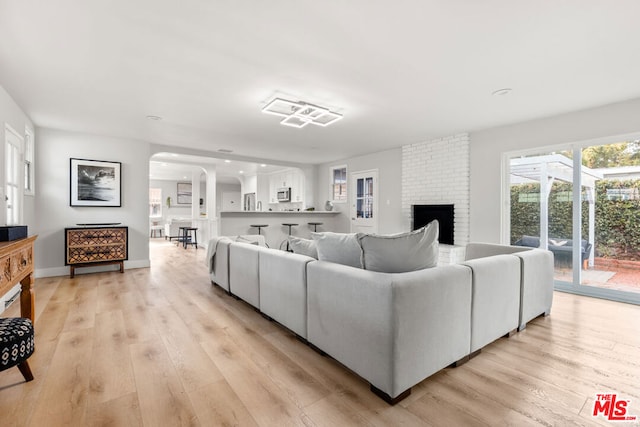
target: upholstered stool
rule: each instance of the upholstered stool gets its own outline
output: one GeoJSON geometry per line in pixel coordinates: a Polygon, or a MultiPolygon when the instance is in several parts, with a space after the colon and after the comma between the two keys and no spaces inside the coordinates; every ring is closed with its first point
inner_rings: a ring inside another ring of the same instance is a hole
{"type": "Polygon", "coordinates": [[[27,361],[34,351],[34,331],[32,323],[28,318],[0,318],[0,372],[17,365],[20,371],[27,382],[33,380],[33,376],[27,361]]]}

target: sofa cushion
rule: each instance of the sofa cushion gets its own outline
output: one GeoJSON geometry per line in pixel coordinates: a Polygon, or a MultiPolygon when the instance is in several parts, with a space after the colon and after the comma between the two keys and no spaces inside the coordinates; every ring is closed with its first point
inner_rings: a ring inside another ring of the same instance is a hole
{"type": "Polygon", "coordinates": [[[316,244],[319,260],[331,262],[355,267],[362,268],[361,261],[361,248],[356,237],[355,233],[351,234],[341,233],[325,232],[315,233],[310,233],[316,244]]]}
{"type": "Polygon", "coordinates": [[[392,235],[378,235],[358,234],[358,240],[362,249],[362,265],[365,269],[379,272],[394,273],[408,272],[437,266],[438,258],[438,221],[434,220],[425,226],[414,231],[392,235]]]}
{"type": "Polygon", "coordinates": [[[290,247],[295,254],[305,255],[313,258],[318,259],[318,252],[315,240],[301,238],[293,236],[289,236],[288,240],[290,247]]]}

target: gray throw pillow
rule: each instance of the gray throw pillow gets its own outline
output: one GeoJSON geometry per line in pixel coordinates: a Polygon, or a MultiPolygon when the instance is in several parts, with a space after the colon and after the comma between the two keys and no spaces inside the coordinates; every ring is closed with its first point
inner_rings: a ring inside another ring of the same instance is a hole
{"type": "Polygon", "coordinates": [[[308,256],[313,258],[318,259],[318,253],[315,241],[309,239],[305,239],[293,236],[289,236],[288,240],[290,248],[294,253],[308,256]]]}
{"type": "Polygon", "coordinates": [[[438,222],[435,220],[415,231],[393,235],[376,235],[358,234],[358,240],[362,249],[362,265],[365,269],[379,272],[394,273],[413,271],[437,266],[438,258],[438,222]]]}
{"type": "Polygon", "coordinates": [[[361,248],[355,234],[351,234],[327,232],[311,233],[312,238],[316,243],[318,254],[318,260],[332,262],[355,267],[362,268],[361,259],[361,248]]]}

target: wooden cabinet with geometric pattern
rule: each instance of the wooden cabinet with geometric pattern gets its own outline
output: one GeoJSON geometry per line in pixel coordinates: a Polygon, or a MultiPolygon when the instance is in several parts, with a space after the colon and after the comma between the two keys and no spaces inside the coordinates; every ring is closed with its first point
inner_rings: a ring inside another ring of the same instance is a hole
{"type": "Polygon", "coordinates": [[[65,246],[66,252],[65,265],[70,265],[70,275],[72,279],[75,274],[75,268],[92,266],[104,264],[119,264],[121,273],[125,272],[123,262],[128,259],[128,227],[124,226],[101,226],[97,227],[83,227],[65,228],[65,246]]]}
{"type": "Polygon", "coordinates": [[[34,322],[34,294],[32,288],[34,280],[33,276],[34,268],[34,243],[37,236],[29,236],[29,237],[17,240],[4,242],[0,242],[0,296],[10,291],[17,283],[21,283],[21,316],[29,318],[34,322]]]}

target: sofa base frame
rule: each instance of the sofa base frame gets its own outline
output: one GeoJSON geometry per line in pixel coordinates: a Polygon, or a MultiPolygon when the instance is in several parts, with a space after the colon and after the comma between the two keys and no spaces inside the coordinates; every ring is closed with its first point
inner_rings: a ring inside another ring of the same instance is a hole
{"type": "MultiPolygon", "coordinates": [[[[542,317],[547,317],[551,314],[550,310],[548,310],[543,313],[542,313],[538,316],[535,318],[542,317]]],[[[526,328],[527,324],[528,323],[524,323],[518,327],[518,332],[520,332],[526,328]]],[[[536,318],[532,319],[533,320],[536,318]]]]}
{"type": "Polygon", "coordinates": [[[406,390],[394,398],[393,398],[381,390],[370,384],[370,390],[376,395],[382,399],[386,402],[391,405],[395,405],[396,404],[410,395],[412,389],[410,388],[406,390]]]}
{"type": "Polygon", "coordinates": [[[468,355],[462,358],[448,366],[448,367],[453,368],[459,367],[460,366],[466,363],[473,358],[480,354],[481,350],[482,349],[479,349],[468,355]]]}
{"type": "Polygon", "coordinates": [[[511,338],[514,334],[515,335],[518,330],[518,328],[514,329],[513,329],[506,333],[503,337],[507,338],[511,338]]]}

